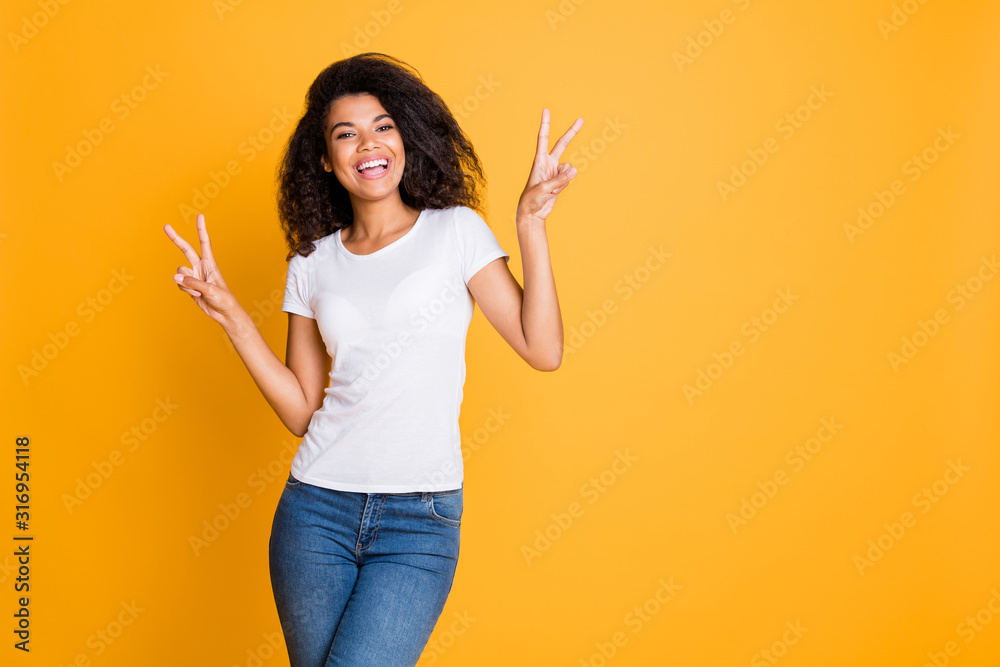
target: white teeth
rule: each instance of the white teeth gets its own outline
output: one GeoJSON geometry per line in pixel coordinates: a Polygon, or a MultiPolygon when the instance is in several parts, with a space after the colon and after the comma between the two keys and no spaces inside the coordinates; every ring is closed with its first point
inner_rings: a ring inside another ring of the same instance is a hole
{"type": "Polygon", "coordinates": [[[376,159],[368,161],[359,164],[357,168],[359,171],[367,168],[376,166],[381,165],[387,167],[389,161],[385,159],[376,159]]]}

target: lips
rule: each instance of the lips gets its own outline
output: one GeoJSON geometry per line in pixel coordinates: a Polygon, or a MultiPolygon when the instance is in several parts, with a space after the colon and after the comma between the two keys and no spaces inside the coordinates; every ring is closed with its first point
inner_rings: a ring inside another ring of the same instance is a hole
{"type": "Polygon", "coordinates": [[[370,155],[354,164],[354,169],[362,178],[369,179],[374,179],[382,176],[387,173],[392,163],[392,159],[385,155],[370,155]],[[369,165],[363,170],[362,165],[369,165]]]}

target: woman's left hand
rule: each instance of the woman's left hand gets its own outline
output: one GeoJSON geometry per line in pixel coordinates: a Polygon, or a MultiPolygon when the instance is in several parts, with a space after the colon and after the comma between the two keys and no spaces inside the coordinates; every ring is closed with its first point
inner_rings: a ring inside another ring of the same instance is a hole
{"type": "Polygon", "coordinates": [[[579,117],[556,143],[550,153],[548,147],[550,118],[548,108],[544,108],[538,138],[536,152],[527,183],[521,195],[517,209],[517,219],[543,222],[552,210],[558,193],[563,190],[577,173],[577,169],[568,163],[559,163],[558,160],[572,139],[583,125],[583,119],[579,117]]]}

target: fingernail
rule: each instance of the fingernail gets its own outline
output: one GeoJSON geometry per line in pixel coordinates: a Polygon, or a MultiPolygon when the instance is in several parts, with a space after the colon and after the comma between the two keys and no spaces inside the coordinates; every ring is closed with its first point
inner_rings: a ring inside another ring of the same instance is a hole
{"type": "Polygon", "coordinates": [[[181,274],[175,274],[174,277],[175,282],[180,283],[182,283],[183,279],[183,275],[181,274]]]}

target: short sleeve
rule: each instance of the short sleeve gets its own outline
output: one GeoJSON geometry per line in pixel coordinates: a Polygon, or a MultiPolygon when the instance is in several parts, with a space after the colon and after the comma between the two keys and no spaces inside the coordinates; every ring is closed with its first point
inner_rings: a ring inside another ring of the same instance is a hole
{"type": "Polygon", "coordinates": [[[509,254],[505,252],[491,229],[479,214],[473,209],[463,206],[458,206],[454,218],[463,278],[466,284],[481,269],[487,264],[497,258],[504,257],[505,261],[509,261],[509,254]]]}
{"type": "Polygon", "coordinates": [[[296,253],[289,262],[287,270],[285,291],[282,311],[289,312],[315,319],[315,315],[310,305],[310,282],[307,267],[305,263],[307,258],[296,253]]]}

